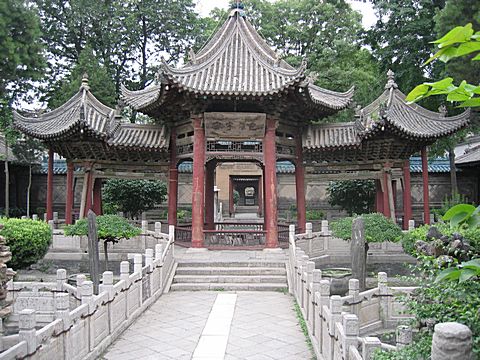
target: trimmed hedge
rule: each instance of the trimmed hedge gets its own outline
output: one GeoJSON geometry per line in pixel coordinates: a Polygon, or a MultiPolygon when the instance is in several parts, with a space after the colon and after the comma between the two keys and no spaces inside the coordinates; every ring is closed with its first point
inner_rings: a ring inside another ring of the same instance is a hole
{"type": "MultiPolygon", "coordinates": [[[[397,242],[401,240],[403,234],[401,228],[390,219],[379,213],[372,213],[370,214],[364,214],[360,216],[364,219],[365,227],[365,235],[367,244],[368,243],[389,241],[392,242],[397,242]]],[[[347,217],[331,222],[331,228],[334,236],[346,240],[351,240],[352,232],[352,225],[354,217],[347,217]]]]}
{"type": "Polygon", "coordinates": [[[12,258],[8,265],[14,269],[21,269],[26,268],[44,257],[48,250],[52,237],[52,232],[50,227],[46,222],[40,221],[36,221],[29,219],[5,218],[1,218],[0,223],[5,226],[0,232],[0,234],[6,238],[6,243],[12,253],[12,258]]]}

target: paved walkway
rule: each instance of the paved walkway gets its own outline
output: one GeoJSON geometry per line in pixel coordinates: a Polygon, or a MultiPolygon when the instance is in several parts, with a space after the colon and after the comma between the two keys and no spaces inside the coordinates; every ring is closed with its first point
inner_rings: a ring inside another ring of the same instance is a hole
{"type": "Polygon", "coordinates": [[[277,292],[172,292],[164,295],[133,323],[107,350],[102,359],[117,360],[142,359],[146,360],[155,359],[231,360],[244,359],[260,360],[283,359],[296,360],[311,359],[312,355],[307,345],[293,309],[293,299],[290,295],[277,292]]]}

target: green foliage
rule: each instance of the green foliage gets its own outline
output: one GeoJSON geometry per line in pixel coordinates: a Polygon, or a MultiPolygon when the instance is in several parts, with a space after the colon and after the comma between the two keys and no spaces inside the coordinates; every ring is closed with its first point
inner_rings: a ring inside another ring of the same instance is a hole
{"type": "Polygon", "coordinates": [[[480,206],[476,207],[470,204],[459,204],[454,206],[447,211],[443,217],[443,221],[448,221],[451,227],[455,228],[460,226],[465,223],[468,227],[478,227],[480,224],[480,206]]]}
{"type": "Polygon", "coordinates": [[[325,215],[321,210],[306,210],[306,220],[320,220],[324,219],[325,215]]]}
{"type": "Polygon", "coordinates": [[[456,281],[463,282],[469,280],[473,278],[478,278],[480,275],[480,259],[475,259],[462,263],[456,266],[458,267],[453,267],[445,269],[439,273],[435,281],[437,282],[442,281],[456,281]]]}
{"type": "Polygon", "coordinates": [[[8,265],[15,269],[20,269],[25,268],[41,259],[47,253],[52,237],[52,232],[50,227],[47,223],[40,221],[36,221],[29,219],[1,218],[0,223],[5,226],[0,232],[0,234],[6,238],[6,243],[12,253],[12,258],[8,265]]]}
{"type": "Polygon", "coordinates": [[[454,194],[450,196],[446,195],[443,201],[442,200],[442,204],[441,208],[435,209],[434,208],[433,213],[437,215],[439,218],[443,217],[448,210],[452,207],[459,204],[466,203],[467,199],[464,195],[458,193],[454,193],[454,194]]]}
{"type": "Polygon", "coordinates": [[[190,218],[191,218],[191,209],[180,209],[182,210],[177,210],[177,220],[186,220],[190,218]]]}
{"type": "Polygon", "coordinates": [[[429,0],[372,0],[377,17],[377,22],[371,29],[366,32],[365,43],[371,47],[373,56],[377,59],[382,68],[383,74],[389,69],[394,70],[399,88],[405,91],[414,87],[422,79],[427,80],[432,78],[439,71],[433,66],[422,68],[421,66],[425,59],[431,55],[431,41],[435,40],[435,34],[433,30],[435,24],[434,17],[439,8],[436,2],[429,0]]]}
{"type": "Polygon", "coordinates": [[[149,180],[135,180],[111,179],[106,182],[103,188],[103,197],[104,203],[109,204],[108,206],[115,206],[118,210],[130,215],[132,217],[138,216],[141,212],[153,209],[156,205],[161,203],[165,200],[167,192],[166,184],[164,182],[149,180]]]}
{"type": "Polygon", "coordinates": [[[236,206],[237,205],[240,199],[240,194],[237,190],[233,190],[233,202],[236,206]]]}
{"type": "Polygon", "coordinates": [[[328,200],[329,204],[333,206],[339,206],[351,216],[354,214],[362,214],[371,212],[373,210],[375,198],[375,183],[371,180],[347,180],[343,181],[334,181],[330,182],[327,188],[328,200]]]}
{"type": "Polygon", "coordinates": [[[40,26],[38,17],[32,6],[27,2],[19,0],[5,0],[0,2],[0,100],[5,100],[10,101],[13,95],[12,92],[23,91],[27,87],[30,80],[38,80],[44,67],[45,63],[42,53],[43,47],[40,38],[40,26]]]}
{"type": "Polygon", "coordinates": [[[413,343],[400,349],[396,351],[390,351],[378,349],[374,352],[373,360],[424,360],[428,359],[431,350],[432,340],[432,336],[429,334],[424,332],[419,335],[415,335],[413,343]]]}
{"type": "MultiPolygon", "coordinates": [[[[101,216],[97,216],[96,219],[98,235],[98,239],[107,242],[117,242],[122,239],[129,239],[141,234],[141,229],[132,226],[125,218],[115,215],[105,215],[101,216]]],[[[70,236],[84,236],[88,235],[88,218],[80,219],[73,225],[67,225],[65,228],[65,235],[70,236]]]]}
{"type": "MultiPolygon", "coordinates": [[[[403,233],[399,226],[393,222],[390,218],[386,218],[383,214],[376,213],[366,214],[360,216],[364,219],[365,229],[365,236],[367,244],[368,243],[389,241],[392,242],[397,242],[401,240],[403,233]]],[[[346,217],[339,220],[333,221],[331,224],[331,228],[334,236],[338,237],[345,240],[351,240],[353,217],[346,217]]]]}
{"type": "Polygon", "coordinates": [[[67,102],[72,96],[78,92],[81,84],[82,77],[87,73],[89,80],[89,87],[93,94],[103,103],[110,106],[114,106],[116,99],[115,85],[105,67],[100,62],[90,47],[85,47],[80,53],[77,64],[72,69],[70,74],[64,79],[56,84],[54,88],[47,94],[48,102],[50,108],[56,108],[67,102]]]}
{"type": "MultiPolygon", "coordinates": [[[[464,26],[457,26],[451,30],[441,38],[432,42],[440,49],[424,63],[427,64],[438,58],[445,63],[455,58],[467,56],[471,54],[475,55],[472,59],[474,62],[480,60],[480,32],[474,32],[471,22],[464,26]]],[[[453,84],[454,79],[451,77],[447,77],[437,82],[427,82],[417,86],[408,94],[406,100],[412,102],[434,95],[447,95],[447,100],[451,102],[458,102],[460,107],[480,107],[480,86],[469,84],[464,79],[458,87],[453,84]]]]}
{"type": "Polygon", "coordinates": [[[403,249],[407,254],[414,256],[415,254],[415,243],[420,240],[426,241],[426,236],[431,225],[423,225],[413,229],[404,234],[401,241],[403,249]]]}

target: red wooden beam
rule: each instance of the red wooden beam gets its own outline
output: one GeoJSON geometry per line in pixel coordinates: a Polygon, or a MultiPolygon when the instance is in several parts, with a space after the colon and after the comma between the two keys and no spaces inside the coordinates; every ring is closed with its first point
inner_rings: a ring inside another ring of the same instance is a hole
{"type": "Polygon", "coordinates": [[[423,190],[424,222],[426,224],[430,224],[430,218],[429,197],[429,182],[428,165],[428,161],[427,150],[424,146],[421,151],[422,167],[423,190]]]}
{"type": "Polygon", "coordinates": [[[193,177],[192,198],[192,247],[196,248],[200,248],[204,246],[204,201],[205,179],[205,132],[203,126],[201,117],[194,117],[192,121],[194,129],[194,145],[193,168],[193,177]]]}
{"type": "Polygon", "coordinates": [[[48,154],[48,161],[47,184],[47,190],[46,205],[47,221],[52,220],[53,220],[53,193],[54,159],[54,152],[52,148],[50,148],[48,154]]]}

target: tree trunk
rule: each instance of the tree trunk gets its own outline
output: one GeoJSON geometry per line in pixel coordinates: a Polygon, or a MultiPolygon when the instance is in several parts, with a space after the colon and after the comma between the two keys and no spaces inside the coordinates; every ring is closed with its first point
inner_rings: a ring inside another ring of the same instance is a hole
{"type": "Polygon", "coordinates": [[[109,271],[109,267],[108,250],[108,242],[104,240],[103,242],[104,246],[105,265],[105,271],[109,271]]]}
{"type": "Polygon", "coordinates": [[[457,176],[456,172],[455,157],[455,153],[453,147],[450,147],[448,152],[450,165],[451,188],[451,190],[452,197],[456,194],[458,193],[457,176]]]}
{"type": "Polygon", "coordinates": [[[30,163],[29,168],[29,179],[27,189],[26,209],[26,213],[27,217],[30,217],[30,196],[32,181],[32,167],[30,163]]]}
{"type": "Polygon", "coordinates": [[[6,138],[5,139],[5,164],[4,162],[5,170],[5,211],[4,216],[8,218],[9,216],[9,173],[8,152],[8,144],[6,138]]]}

